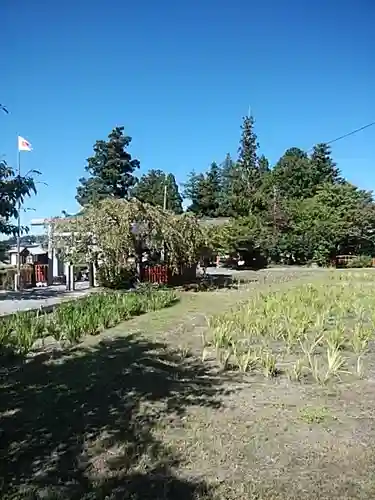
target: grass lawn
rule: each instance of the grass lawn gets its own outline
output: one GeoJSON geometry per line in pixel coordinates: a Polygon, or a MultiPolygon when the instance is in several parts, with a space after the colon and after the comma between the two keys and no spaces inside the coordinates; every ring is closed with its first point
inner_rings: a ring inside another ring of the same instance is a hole
{"type": "Polygon", "coordinates": [[[263,271],[252,274],[254,282],[229,290],[224,289],[211,292],[184,292],[178,305],[127,321],[97,337],[88,337],[77,347],[64,353],[43,353],[19,364],[4,361],[1,368],[0,421],[0,489],[2,499],[145,499],[212,500],[375,499],[375,463],[374,376],[375,272],[263,271]]]}

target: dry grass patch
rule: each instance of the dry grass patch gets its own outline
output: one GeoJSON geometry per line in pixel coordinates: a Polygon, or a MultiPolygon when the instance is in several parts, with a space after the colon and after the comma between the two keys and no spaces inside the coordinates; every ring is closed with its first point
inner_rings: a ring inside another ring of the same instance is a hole
{"type": "Polygon", "coordinates": [[[229,368],[245,372],[257,369],[268,378],[281,373],[287,374],[291,380],[300,381],[309,379],[322,384],[355,376],[360,378],[364,376],[366,355],[370,342],[374,339],[375,323],[375,273],[357,273],[327,272],[322,278],[310,283],[302,283],[295,286],[286,286],[275,291],[254,293],[246,302],[227,312],[211,316],[208,320],[209,334],[205,336],[203,348],[204,358],[214,355],[224,370],[229,368]]]}

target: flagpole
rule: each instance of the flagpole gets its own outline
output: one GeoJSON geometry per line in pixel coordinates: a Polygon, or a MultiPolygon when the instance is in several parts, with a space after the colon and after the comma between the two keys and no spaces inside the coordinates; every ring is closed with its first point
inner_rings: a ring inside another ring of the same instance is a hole
{"type": "MultiPolygon", "coordinates": [[[[17,209],[18,213],[17,222],[17,267],[16,288],[19,292],[20,289],[21,279],[20,280],[21,274],[21,265],[20,260],[21,248],[21,243],[20,239],[21,235],[21,197],[19,196],[17,209]]],[[[20,154],[19,143],[18,146],[18,180],[20,183],[21,173],[21,169],[20,154]]]]}

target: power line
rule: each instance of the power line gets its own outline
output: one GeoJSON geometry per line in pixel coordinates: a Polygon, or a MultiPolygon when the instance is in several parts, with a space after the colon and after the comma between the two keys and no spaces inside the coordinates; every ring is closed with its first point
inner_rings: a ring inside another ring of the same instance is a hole
{"type": "MultiPolygon", "coordinates": [[[[372,122],[350,132],[340,136],[325,143],[325,144],[330,145],[338,141],[348,137],[373,126],[375,125],[375,121],[372,122]]],[[[315,147],[311,147],[307,152],[311,152],[314,148],[315,147]]]]}

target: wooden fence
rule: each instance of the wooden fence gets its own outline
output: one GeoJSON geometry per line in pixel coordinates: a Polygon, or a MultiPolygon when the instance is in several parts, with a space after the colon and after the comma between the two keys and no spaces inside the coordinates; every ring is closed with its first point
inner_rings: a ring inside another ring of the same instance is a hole
{"type": "Polygon", "coordinates": [[[142,270],[141,277],[141,281],[146,282],[174,286],[182,285],[195,280],[196,278],[196,265],[191,267],[187,266],[183,266],[176,272],[169,268],[165,265],[154,265],[152,266],[145,266],[142,270]]]}
{"type": "MultiPolygon", "coordinates": [[[[345,268],[350,267],[351,263],[355,260],[358,259],[358,255],[338,255],[334,260],[333,258],[332,264],[334,267],[341,268],[345,268]]],[[[372,258],[371,267],[375,267],[375,258],[372,258]]]]}
{"type": "MultiPolygon", "coordinates": [[[[30,288],[35,286],[37,282],[47,283],[47,279],[48,265],[42,264],[36,264],[34,265],[22,265],[20,272],[20,284],[21,288],[25,289],[30,288]]],[[[17,271],[16,267],[8,267],[0,270],[0,290],[14,290],[15,284],[15,279],[17,271]]]]}

